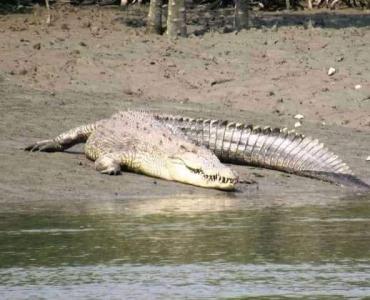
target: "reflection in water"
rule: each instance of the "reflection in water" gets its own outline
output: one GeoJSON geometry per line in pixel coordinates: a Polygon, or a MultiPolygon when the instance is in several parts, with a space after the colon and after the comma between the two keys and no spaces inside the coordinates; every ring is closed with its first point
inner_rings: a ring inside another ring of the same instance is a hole
{"type": "Polygon", "coordinates": [[[355,298],[368,296],[370,289],[370,265],[356,263],[351,265],[326,264],[318,266],[309,264],[291,264],[287,265],[267,264],[258,265],[252,264],[244,264],[219,263],[207,264],[199,264],[173,265],[137,265],[127,264],[119,266],[93,266],[49,268],[12,269],[0,272],[6,286],[0,287],[0,294],[7,295],[9,299],[30,299],[24,295],[32,296],[41,295],[48,299],[84,298],[91,299],[197,299],[233,298],[247,296],[277,296],[290,296],[295,298],[299,296],[310,296],[310,299],[322,299],[326,296],[335,296],[329,299],[337,299],[341,296],[355,298]]]}
{"type": "Polygon", "coordinates": [[[316,205],[292,205],[276,202],[271,205],[226,196],[212,199],[197,199],[189,197],[166,199],[141,199],[99,203],[83,203],[77,211],[67,213],[62,209],[58,212],[43,211],[0,214],[0,293],[10,299],[23,299],[27,295],[42,296],[46,298],[85,297],[93,294],[95,298],[124,295],[128,298],[186,298],[242,297],[248,295],[276,296],[281,295],[302,296],[306,295],[356,297],[370,295],[370,234],[368,230],[370,223],[370,198],[337,200],[316,205]]]}

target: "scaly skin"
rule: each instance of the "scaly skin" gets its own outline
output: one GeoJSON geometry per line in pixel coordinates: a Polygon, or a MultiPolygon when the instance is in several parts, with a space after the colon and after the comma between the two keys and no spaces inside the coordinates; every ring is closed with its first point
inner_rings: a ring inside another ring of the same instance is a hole
{"type": "Polygon", "coordinates": [[[342,185],[353,186],[364,189],[369,189],[370,186],[356,177],[347,165],[339,158],[331,152],[321,143],[317,139],[313,139],[286,129],[282,129],[276,128],[272,129],[268,127],[262,128],[256,126],[220,120],[214,120],[196,119],[179,116],[165,115],[156,114],[155,118],[170,128],[180,131],[198,145],[202,145],[214,152],[220,161],[244,165],[252,165],[277,170],[302,176],[314,178],[342,185]]]}
{"type": "Polygon", "coordinates": [[[143,112],[128,111],[117,113],[109,119],[102,120],[95,123],[76,128],[61,134],[52,140],[44,140],[28,146],[25,150],[34,151],[62,151],[78,143],[86,142],[85,153],[88,158],[94,161],[96,169],[101,173],[115,175],[120,173],[123,168],[139,173],[168,180],[173,180],[203,187],[230,190],[234,189],[237,179],[235,173],[228,167],[220,163],[219,159],[209,150],[202,146],[198,146],[191,142],[180,132],[176,132],[154,119],[153,115],[143,112]]]}
{"type": "Polygon", "coordinates": [[[253,165],[319,179],[335,183],[369,189],[368,185],[354,176],[352,172],[347,165],[317,140],[283,129],[260,128],[255,126],[232,122],[217,120],[194,119],[178,116],[166,115],[143,112],[126,111],[117,113],[110,118],[91,124],[75,128],[62,134],[51,140],[45,140],[28,146],[25,150],[36,151],[62,151],[78,143],[86,142],[85,151],[87,157],[95,161],[96,169],[102,173],[113,174],[118,174],[123,167],[136,172],[165,179],[206,187],[229,190],[234,188],[238,177],[227,167],[220,163],[220,161],[238,164],[253,165]]]}

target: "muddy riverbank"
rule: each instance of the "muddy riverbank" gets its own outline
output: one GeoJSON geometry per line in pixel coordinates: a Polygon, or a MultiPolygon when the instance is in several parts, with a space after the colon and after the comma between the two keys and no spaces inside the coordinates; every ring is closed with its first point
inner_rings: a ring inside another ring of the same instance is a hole
{"type": "Polygon", "coordinates": [[[196,116],[232,119],[257,124],[293,128],[296,121],[293,116],[299,113],[305,116],[300,132],[319,138],[346,161],[358,175],[368,181],[370,177],[370,165],[365,159],[370,153],[370,71],[370,31],[365,22],[351,26],[306,29],[302,26],[271,28],[255,28],[247,32],[221,34],[215,31],[170,42],[166,37],[146,35],[142,27],[128,26],[124,20],[130,14],[116,9],[76,8],[65,7],[55,11],[52,26],[46,26],[42,20],[45,12],[41,9],[31,14],[0,16],[0,125],[1,141],[0,178],[1,202],[8,204],[2,209],[27,206],[28,202],[44,204],[73,203],[80,201],[103,201],[133,198],[180,196],[221,197],[243,199],[264,199],[277,203],[307,201],[321,201],[325,198],[336,199],[351,191],[317,181],[265,170],[235,166],[242,178],[253,178],[259,185],[240,185],[238,193],[228,194],[126,173],[121,176],[111,177],[98,174],[84,156],[80,146],[66,153],[26,153],[20,149],[33,141],[54,136],[64,130],[108,116],[119,109],[140,108],[196,116]],[[337,68],[336,74],[328,76],[327,71],[330,66],[337,68]]]}

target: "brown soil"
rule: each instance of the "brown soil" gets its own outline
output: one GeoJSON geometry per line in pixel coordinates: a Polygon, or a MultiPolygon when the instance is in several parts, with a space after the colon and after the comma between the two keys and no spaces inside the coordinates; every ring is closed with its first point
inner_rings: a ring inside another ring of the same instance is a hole
{"type": "MultiPolygon", "coordinates": [[[[145,9],[140,8],[123,11],[113,8],[102,9],[91,7],[80,9],[64,6],[53,11],[52,25],[45,25],[45,11],[40,8],[29,14],[0,16],[0,149],[0,189],[2,202],[64,200],[92,199],[99,200],[147,196],[192,195],[226,195],[222,192],[206,190],[131,174],[115,177],[99,175],[77,148],[77,153],[26,153],[20,150],[24,145],[39,139],[51,137],[74,126],[106,117],[119,109],[132,108],[145,108],[197,116],[233,119],[265,125],[294,127],[294,115],[301,114],[305,117],[300,131],[318,137],[348,162],[359,176],[370,178],[369,162],[365,160],[370,153],[370,30],[366,20],[370,20],[370,15],[363,14],[354,28],[347,24],[331,26],[336,15],[319,17],[328,27],[306,29],[298,24],[287,26],[281,19],[291,21],[287,16],[266,15],[255,19],[262,24],[279,23],[278,27],[261,27],[237,33],[220,33],[220,26],[203,33],[202,19],[196,14],[189,16],[192,24],[189,38],[171,41],[165,36],[147,35],[136,17],[145,15],[145,9]],[[327,75],[328,67],[335,67],[336,73],[332,76],[327,75]]],[[[309,179],[283,175],[277,172],[235,167],[242,177],[250,176],[259,182],[259,190],[254,186],[240,186],[241,192],[231,197],[244,197],[252,191],[253,197],[282,195],[282,199],[306,190],[309,199],[322,191],[338,193],[337,187],[309,179]]],[[[343,17],[358,20],[352,12],[346,12],[343,17]]],[[[301,18],[293,14],[292,20],[301,18]]]]}

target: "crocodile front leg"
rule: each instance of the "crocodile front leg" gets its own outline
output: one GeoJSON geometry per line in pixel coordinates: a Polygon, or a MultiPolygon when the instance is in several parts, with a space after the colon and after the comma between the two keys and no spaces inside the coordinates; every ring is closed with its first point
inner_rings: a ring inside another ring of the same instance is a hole
{"type": "Polygon", "coordinates": [[[95,166],[96,170],[103,174],[114,175],[119,175],[121,172],[121,164],[119,155],[115,153],[109,153],[104,155],[103,155],[96,160],[95,162],[95,166]]]}
{"type": "Polygon", "coordinates": [[[52,152],[61,152],[79,143],[84,143],[88,138],[92,132],[97,128],[98,122],[91,124],[80,126],[65,132],[59,135],[53,139],[42,140],[25,147],[25,150],[33,152],[35,151],[52,152]]]}

